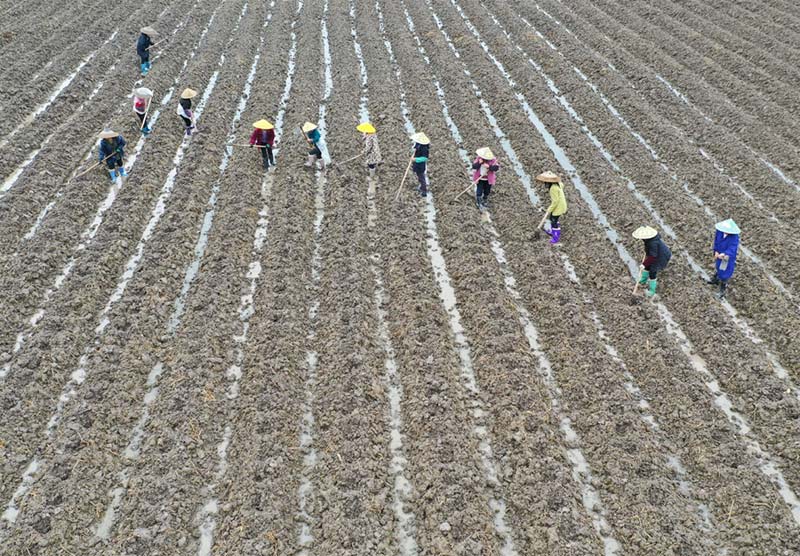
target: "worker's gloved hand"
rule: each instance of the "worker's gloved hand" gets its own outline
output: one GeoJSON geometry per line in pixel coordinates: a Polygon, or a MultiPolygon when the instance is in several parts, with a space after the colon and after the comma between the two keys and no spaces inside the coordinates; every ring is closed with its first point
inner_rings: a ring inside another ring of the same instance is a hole
{"type": "Polygon", "coordinates": [[[116,152],[121,154],[123,151],[122,147],[118,147],[115,149],[115,153],[116,152]]]}

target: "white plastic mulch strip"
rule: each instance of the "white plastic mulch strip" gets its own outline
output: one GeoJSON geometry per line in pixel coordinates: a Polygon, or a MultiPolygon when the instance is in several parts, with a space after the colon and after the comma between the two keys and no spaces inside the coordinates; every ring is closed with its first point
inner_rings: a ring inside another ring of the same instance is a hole
{"type": "MultiPolygon", "coordinates": [[[[312,346],[306,352],[306,361],[307,371],[305,387],[305,397],[302,407],[301,431],[299,437],[299,448],[303,458],[298,493],[298,512],[297,519],[299,523],[298,542],[300,547],[299,556],[309,556],[314,542],[313,530],[316,519],[309,512],[310,500],[314,487],[311,477],[317,462],[317,453],[314,441],[315,418],[313,412],[318,364],[318,355],[312,346]]],[[[317,186],[315,195],[314,246],[311,262],[311,285],[314,296],[308,311],[310,329],[305,341],[309,346],[313,345],[316,337],[316,330],[320,302],[318,294],[321,268],[321,245],[322,225],[325,213],[325,189],[327,185],[327,179],[324,172],[317,170],[317,186]]],[[[327,21],[329,4],[324,0],[320,31],[322,44],[324,71],[323,92],[319,109],[318,126],[320,133],[324,136],[326,125],[327,104],[333,90],[332,67],[327,21]]]]}
{"type": "MultiPolygon", "coordinates": [[[[45,430],[45,442],[50,442],[63,416],[66,405],[74,398],[87,378],[88,356],[92,352],[96,342],[102,338],[110,321],[108,317],[111,310],[122,297],[130,280],[137,269],[143,255],[145,245],[152,236],[157,225],[164,213],[174,187],[177,173],[184,156],[184,152],[192,138],[185,135],[173,158],[173,166],[168,175],[150,219],[135,250],[106,305],[99,315],[94,337],[84,349],[77,368],[63,388],[57,404],[45,430]]],[[[218,62],[218,67],[212,75],[197,106],[195,113],[198,120],[201,115],[216,86],[221,67],[224,63],[224,52],[229,47],[236,35],[239,25],[247,10],[247,2],[240,13],[227,45],[223,51],[218,62]]],[[[13,497],[8,508],[27,494],[33,481],[33,474],[46,462],[37,455],[33,461],[40,462],[32,472],[30,464],[24,475],[17,492],[27,484],[29,486],[18,496],[13,497]]],[[[0,529],[0,541],[3,540],[6,529],[0,529]]],[[[16,513],[12,519],[5,519],[9,523],[13,523],[16,518],[16,513]]],[[[43,451],[41,447],[37,452],[43,451]]]]}
{"type": "MultiPolygon", "coordinates": [[[[586,135],[615,172],[625,181],[628,188],[642,205],[647,210],[663,232],[674,240],[678,241],[677,233],[663,219],[653,205],[651,200],[640,191],[632,180],[625,175],[611,154],[588,127],[566,98],[537,63],[528,58],[530,62],[545,81],[559,104],[581,127],[582,132],[586,135]]],[[[776,377],[788,387],[796,398],[800,401],[800,389],[795,385],[790,376],[777,357],[744,319],[739,316],[737,310],[724,298],[720,304],[729,315],[731,320],[748,340],[759,346],[770,363],[776,377]]],[[[488,46],[482,39],[480,34],[455,0],[450,0],[467,27],[511,88],[515,90],[515,96],[523,109],[529,108],[523,93],[518,92],[517,84],[502,64],[491,52],[488,46]]],[[[680,247],[680,251],[694,272],[707,282],[711,278],[706,271],[691,255],[685,247],[680,247]]]]}
{"type": "MultiPolygon", "coordinates": [[[[452,335],[453,347],[459,359],[463,384],[469,398],[469,406],[473,422],[472,432],[478,442],[478,450],[486,481],[492,490],[489,502],[493,528],[501,543],[501,555],[506,556],[514,556],[518,554],[514,539],[514,534],[506,518],[506,503],[501,494],[501,487],[487,423],[488,416],[481,398],[481,391],[474,372],[471,347],[462,324],[456,296],[439,241],[436,220],[436,210],[430,190],[424,200],[423,214],[426,231],[426,245],[436,282],[439,287],[442,305],[447,315],[452,335]]],[[[401,102],[401,110],[406,130],[410,136],[415,132],[406,101],[402,72],[386,33],[385,23],[379,1],[376,0],[376,9],[379,19],[379,28],[392,66],[397,79],[401,102]]]]}
{"type": "MultiPolygon", "coordinates": [[[[584,507],[604,545],[605,553],[609,555],[617,554],[621,548],[605,516],[605,510],[599,494],[593,485],[594,479],[591,469],[580,447],[580,438],[574,430],[563,406],[561,390],[552,369],[552,364],[540,345],[539,334],[517,288],[517,281],[508,263],[504,248],[499,239],[499,233],[490,221],[484,224],[490,233],[490,246],[504,278],[504,285],[515,309],[532,353],[538,362],[537,371],[550,397],[550,406],[554,416],[559,421],[564,443],[564,450],[573,469],[573,478],[578,485],[584,507]]],[[[481,91],[478,87],[438,17],[429,5],[434,21],[455,57],[462,62],[462,68],[476,97],[480,100],[482,111],[504,151],[509,158],[532,203],[538,204],[538,197],[533,189],[530,177],[524,169],[506,135],[500,127],[481,91]]],[[[404,8],[408,30],[414,36],[418,49],[428,64],[430,63],[414,27],[413,20],[404,8]]],[[[450,114],[444,98],[440,96],[443,113],[450,114]]],[[[466,155],[461,154],[465,164],[469,165],[471,161],[466,155]]],[[[454,134],[453,139],[457,141],[461,134],[454,134]]],[[[458,129],[451,120],[449,127],[458,129]]]]}
{"type": "MultiPolygon", "coordinates": [[[[384,364],[385,371],[384,382],[389,402],[388,418],[389,424],[389,447],[391,458],[388,472],[393,481],[393,495],[392,508],[398,526],[395,531],[398,550],[402,556],[416,556],[419,552],[416,536],[414,512],[406,510],[411,500],[413,488],[405,473],[407,462],[402,431],[403,422],[402,414],[403,387],[399,375],[396,354],[387,321],[388,315],[386,309],[388,298],[384,285],[383,273],[380,266],[381,256],[375,234],[370,233],[371,254],[369,267],[374,279],[375,289],[374,298],[378,323],[378,338],[385,355],[384,364]]],[[[360,113],[362,121],[370,121],[368,106],[369,101],[368,76],[357,34],[355,0],[350,0],[351,35],[355,53],[359,63],[361,79],[360,113]]],[[[375,232],[378,219],[378,211],[375,198],[376,186],[374,178],[369,176],[367,194],[368,220],[368,230],[375,232]]]]}
{"type": "MultiPolygon", "coordinates": [[[[106,196],[97,209],[91,223],[80,235],[81,241],[72,248],[73,254],[44,295],[36,312],[28,320],[28,325],[18,333],[11,355],[16,356],[46,313],[47,306],[55,293],[59,291],[70,274],[81,252],[87,249],[94,239],[104,219],[105,214],[112,206],[125,182],[120,183],[119,180],[112,183],[106,196]]],[[[215,18],[217,10],[226,2],[222,0],[212,14],[205,28],[198,38],[191,53],[184,62],[182,70],[175,79],[172,86],[162,99],[161,108],[157,109],[150,118],[150,126],[155,125],[162,111],[171,100],[183,72],[189,61],[193,58],[215,18]]],[[[34,236],[46,216],[63,193],[63,189],[56,194],[56,198],[48,204],[38,217],[34,225],[23,239],[28,240],[34,236]]],[[[126,170],[130,172],[145,144],[145,140],[142,136],[137,143],[133,153],[125,162],[126,170]]],[[[13,359],[9,359],[0,370],[0,381],[4,380],[11,370],[13,359]]]]}
{"type": "MultiPolygon", "coordinates": [[[[757,463],[760,470],[776,487],[781,497],[790,509],[796,522],[800,525],[800,501],[788,483],[773,457],[763,449],[754,435],[745,417],[736,410],[725,392],[720,388],[718,380],[709,370],[704,360],[696,352],[694,347],[664,304],[655,300],[654,305],[667,331],[672,335],[693,369],[700,377],[714,399],[714,404],[727,418],[757,463]]],[[[638,277],[639,262],[633,258],[619,239],[619,234],[610,224],[589,190],[583,182],[578,171],[566,153],[529,105],[521,93],[516,92],[515,96],[521,105],[529,120],[566,174],[570,176],[570,181],[578,192],[610,242],[614,245],[621,259],[628,267],[632,277],[638,277]]],[[[512,83],[510,76],[494,56],[489,55],[504,77],[512,83]]]]}

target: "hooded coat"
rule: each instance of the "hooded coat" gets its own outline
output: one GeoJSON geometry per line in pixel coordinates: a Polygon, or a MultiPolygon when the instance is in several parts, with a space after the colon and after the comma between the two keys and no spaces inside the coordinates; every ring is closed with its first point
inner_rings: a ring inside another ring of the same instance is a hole
{"type": "Polygon", "coordinates": [[[643,240],[645,249],[645,258],[642,264],[646,269],[657,272],[666,268],[672,254],[670,250],[661,238],[660,233],[652,238],[643,240]]]}
{"type": "Polygon", "coordinates": [[[474,171],[472,177],[472,182],[478,181],[481,177],[481,167],[484,163],[488,163],[488,171],[485,178],[492,187],[496,182],[496,174],[500,167],[496,158],[491,160],[486,160],[478,156],[473,162],[472,167],[474,171]]]}
{"type": "Polygon", "coordinates": [[[124,155],[124,147],[126,146],[126,142],[122,136],[118,135],[116,138],[110,139],[102,139],[99,144],[98,153],[99,160],[102,161],[108,156],[113,154],[115,155],[109,157],[108,161],[115,162],[117,161],[122,162],[124,155]]]}
{"type": "Polygon", "coordinates": [[[739,234],[725,234],[717,229],[715,237],[713,251],[724,254],[728,256],[728,261],[716,259],[715,264],[717,276],[720,280],[725,281],[731,277],[735,268],[739,242],[739,234]],[[726,264],[725,268],[721,270],[720,266],[726,264]]]}

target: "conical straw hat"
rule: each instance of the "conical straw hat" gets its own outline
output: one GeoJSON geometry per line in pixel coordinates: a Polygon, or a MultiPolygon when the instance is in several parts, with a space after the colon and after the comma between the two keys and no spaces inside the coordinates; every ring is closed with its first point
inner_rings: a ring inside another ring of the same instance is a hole
{"type": "Polygon", "coordinates": [[[727,220],[720,222],[715,225],[715,229],[724,233],[738,235],[741,231],[737,224],[731,219],[727,219],[727,220]]]}
{"type": "Polygon", "coordinates": [[[107,139],[116,138],[119,134],[113,130],[107,129],[98,134],[101,139],[107,139]]]}
{"type": "Polygon", "coordinates": [[[485,160],[493,160],[495,157],[492,151],[487,147],[483,147],[476,150],[476,155],[485,160]]]}
{"type": "Polygon", "coordinates": [[[536,180],[541,182],[548,183],[560,183],[560,177],[555,173],[548,171],[546,171],[536,176],[536,180]]]}
{"type": "Polygon", "coordinates": [[[253,127],[257,128],[257,129],[268,130],[274,129],[274,125],[270,122],[265,119],[263,119],[256,121],[253,125],[253,127]]]}
{"type": "Polygon", "coordinates": [[[181,94],[181,99],[190,99],[196,97],[198,93],[194,90],[190,88],[185,88],[181,94]]]}
{"type": "Polygon", "coordinates": [[[357,130],[360,132],[370,134],[376,133],[376,129],[375,128],[372,124],[368,122],[363,122],[365,123],[362,123],[357,126],[357,130]]]}
{"type": "Polygon", "coordinates": [[[414,134],[411,138],[414,142],[422,145],[426,145],[430,144],[430,140],[429,139],[424,133],[420,132],[414,134]]]}
{"type": "Polygon", "coordinates": [[[307,133],[315,129],[318,129],[316,125],[308,121],[304,123],[302,127],[302,132],[307,133]]]}
{"type": "Polygon", "coordinates": [[[144,26],[146,27],[141,28],[140,32],[149,36],[154,36],[158,34],[156,30],[149,26],[144,26]]]}
{"type": "Polygon", "coordinates": [[[657,235],[657,230],[649,226],[641,226],[635,230],[632,234],[634,238],[643,240],[647,239],[651,239],[657,235]]]}
{"type": "Polygon", "coordinates": [[[153,91],[145,87],[139,87],[141,88],[134,89],[133,94],[134,92],[134,95],[140,98],[151,98],[153,95],[153,91]]]}

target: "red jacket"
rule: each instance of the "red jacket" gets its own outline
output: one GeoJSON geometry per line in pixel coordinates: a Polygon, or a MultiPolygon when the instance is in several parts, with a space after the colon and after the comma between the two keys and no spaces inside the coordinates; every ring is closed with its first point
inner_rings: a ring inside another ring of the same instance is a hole
{"type": "Polygon", "coordinates": [[[274,130],[267,130],[255,129],[252,133],[250,139],[249,144],[254,145],[268,145],[272,147],[274,143],[275,135],[274,130]]]}

